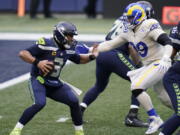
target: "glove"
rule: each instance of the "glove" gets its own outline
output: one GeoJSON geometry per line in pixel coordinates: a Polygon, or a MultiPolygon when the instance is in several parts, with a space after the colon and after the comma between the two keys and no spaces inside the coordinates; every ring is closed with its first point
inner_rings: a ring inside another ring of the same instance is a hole
{"type": "Polygon", "coordinates": [[[168,56],[162,56],[164,57],[160,60],[159,65],[159,69],[158,67],[159,72],[161,72],[165,73],[170,67],[172,65],[171,60],[168,56]]]}

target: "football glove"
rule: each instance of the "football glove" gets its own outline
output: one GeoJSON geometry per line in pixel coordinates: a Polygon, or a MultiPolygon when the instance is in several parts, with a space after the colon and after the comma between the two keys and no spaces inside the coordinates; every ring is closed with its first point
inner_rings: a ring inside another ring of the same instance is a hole
{"type": "Polygon", "coordinates": [[[171,59],[167,56],[163,56],[159,63],[159,69],[158,67],[159,72],[163,72],[164,73],[170,68],[172,60],[171,62],[171,59]]]}

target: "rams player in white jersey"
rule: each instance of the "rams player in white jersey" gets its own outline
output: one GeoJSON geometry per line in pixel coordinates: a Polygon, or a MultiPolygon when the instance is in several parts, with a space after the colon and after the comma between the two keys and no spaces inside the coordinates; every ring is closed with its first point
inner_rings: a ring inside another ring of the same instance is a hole
{"type": "Polygon", "coordinates": [[[172,50],[171,41],[167,35],[162,29],[157,20],[153,19],[146,19],[146,14],[141,5],[136,3],[132,3],[126,7],[124,14],[126,16],[129,23],[128,29],[124,31],[125,32],[112,40],[103,42],[99,44],[97,48],[101,52],[107,51],[117,47],[122,44],[126,42],[130,42],[132,46],[136,49],[139,55],[144,66],[136,70],[131,71],[127,74],[131,80],[131,88],[133,95],[137,98],[140,103],[146,110],[150,120],[150,124],[148,129],[145,134],[151,134],[157,131],[159,127],[163,124],[163,122],[153,107],[150,96],[145,92],[145,89],[149,88],[161,80],[165,73],[171,65],[171,58],[172,50]]]}

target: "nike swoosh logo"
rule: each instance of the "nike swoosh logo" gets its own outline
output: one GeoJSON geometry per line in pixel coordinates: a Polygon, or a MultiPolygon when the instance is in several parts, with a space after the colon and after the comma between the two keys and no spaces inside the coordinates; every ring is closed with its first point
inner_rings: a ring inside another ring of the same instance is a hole
{"type": "Polygon", "coordinates": [[[129,121],[131,123],[132,123],[134,122],[129,119],[126,120],[129,121]]]}

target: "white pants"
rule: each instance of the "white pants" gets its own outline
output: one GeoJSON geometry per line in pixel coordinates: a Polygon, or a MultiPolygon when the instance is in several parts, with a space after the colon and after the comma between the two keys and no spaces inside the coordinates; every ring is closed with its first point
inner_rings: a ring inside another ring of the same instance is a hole
{"type": "Polygon", "coordinates": [[[131,71],[130,71],[126,74],[130,77],[131,81],[131,90],[140,89],[144,89],[144,90],[148,88],[153,87],[153,88],[161,102],[166,106],[172,109],[172,106],[171,101],[163,85],[162,80],[163,77],[165,73],[166,72],[162,73],[158,71],[158,66],[156,66],[158,63],[158,61],[156,61],[146,66],[144,66],[141,68],[131,71]]]}
{"type": "Polygon", "coordinates": [[[158,67],[159,61],[155,61],[148,65],[142,66],[144,67],[131,71],[130,70],[127,74],[128,77],[129,75],[131,82],[131,90],[138,89],[146,89],[151,87],[162,79],[165,73],[160,72],[158,71],[158,67]]]}

